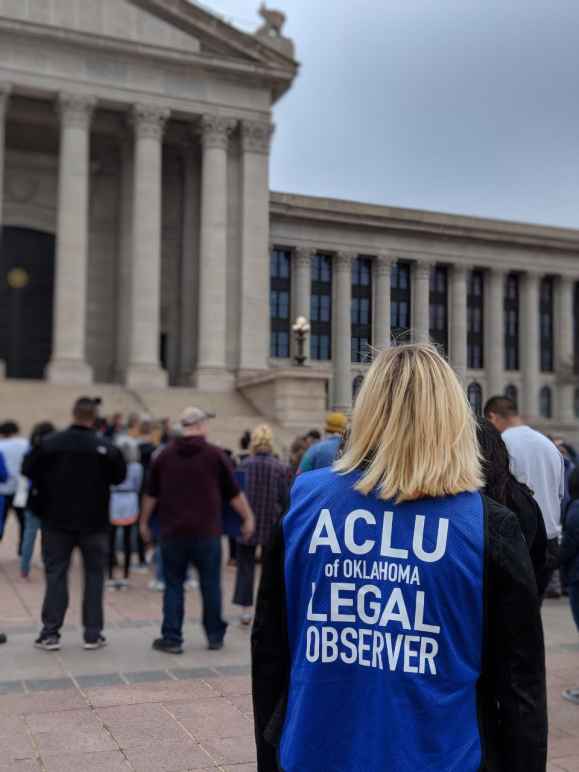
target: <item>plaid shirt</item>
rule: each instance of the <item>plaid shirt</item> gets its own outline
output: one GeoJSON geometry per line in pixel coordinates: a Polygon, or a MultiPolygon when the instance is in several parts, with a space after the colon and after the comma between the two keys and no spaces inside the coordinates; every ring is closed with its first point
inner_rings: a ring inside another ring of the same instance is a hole
{"type": "Polygon", "coordinates": [[[289,477],[287,467],[277,460],[271,454],[259,453],[243,461],[239,468],[243,478],[243,489],[255,514],[256,524],[256,530],[251,540],[245,543],[253,545],[265,545],[269,542],[274,525],[284,513],[287,508],[289,496],[289,477]]]}

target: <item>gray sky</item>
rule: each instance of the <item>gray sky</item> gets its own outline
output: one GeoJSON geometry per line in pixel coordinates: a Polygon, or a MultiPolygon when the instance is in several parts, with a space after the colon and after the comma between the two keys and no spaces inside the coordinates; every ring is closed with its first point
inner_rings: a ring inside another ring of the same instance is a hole
{"type": "MultiPolygon", "coordinates": [[[[271,186],[276,190],[507,219],[579,227],[579,2],[573,0],[272,0],[269,4],[288,13],[286,33],[294,39],[301,71],[292,89],[274,110],[277,127],[272,155],[271,186]]],[[[260,21],[256,11],[260,0],[203,0],[243,29],[254,29],[260,21]]]]}

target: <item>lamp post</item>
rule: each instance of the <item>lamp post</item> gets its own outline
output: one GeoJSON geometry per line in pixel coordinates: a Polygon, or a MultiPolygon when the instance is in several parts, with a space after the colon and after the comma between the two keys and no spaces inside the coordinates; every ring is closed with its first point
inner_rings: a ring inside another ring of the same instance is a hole
{"type": "Polygon", "coordinates": [[[297,353],[295,357],[295,361],[298,366],[304,366],[305,362],[307,358],[305,354],[305,344],[311,328],[307,319],[303,316],[299,316],[292,327],[292,329],[295,335],[297,346],[297,353]]]}

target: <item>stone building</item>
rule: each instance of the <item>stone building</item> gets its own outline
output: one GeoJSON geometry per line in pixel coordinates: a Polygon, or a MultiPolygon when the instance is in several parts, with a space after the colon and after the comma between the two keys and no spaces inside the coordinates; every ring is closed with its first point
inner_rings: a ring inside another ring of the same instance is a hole
{"type": "Polygon", "coordinates": [[[290,87],[298,69],[291,42],[282,36],[282,17],[270,13],[254,36],[241,31],[187,0],[0,0],[0,358],[7,385],[19,379],[44,379],[59,385],[118,384],[137,395],[169,387],[194,387],[199,395],[218,391],[242,394],[260,413],[288,427],[316,423],[327,405],[348,410],[373,348],[401,339],[434,339],[448,354],[477,410],[490,394],[506,391],[516,397],[529,419],[571,434],[579,409],[574,363],[579,334],[574,314],[579,276],[579,232],[568,230],[269,192],[268,173],[272,106],[290,87]],[[306,367],[296,367],[292,323],[301,314],[312,323],[306,367]]]}

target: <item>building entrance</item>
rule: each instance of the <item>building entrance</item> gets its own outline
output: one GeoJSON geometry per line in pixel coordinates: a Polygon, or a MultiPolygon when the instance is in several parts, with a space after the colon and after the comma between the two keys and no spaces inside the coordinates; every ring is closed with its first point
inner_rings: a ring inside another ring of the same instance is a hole
{"type": "Polygon", "coordinates": [[[51,354],[53,318],[53,297],[55,258],[55,237],[51,234],[22,227],[4,227],[0,239],[0,359],[5,362],[7,378],[42,379],[51,354]]]}

